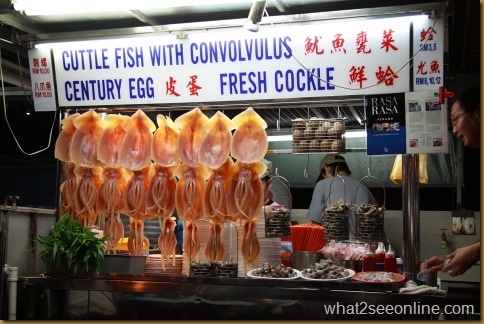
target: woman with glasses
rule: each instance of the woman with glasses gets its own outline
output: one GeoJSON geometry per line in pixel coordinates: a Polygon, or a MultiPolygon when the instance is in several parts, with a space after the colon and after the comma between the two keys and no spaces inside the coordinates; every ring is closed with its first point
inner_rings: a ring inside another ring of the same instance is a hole
{"type": "MultiPolygon", "coordinates": [[[[480,129],[480,86],[474,86],[464,91],[454,102],[451,109],[450,118],[453,129],[453,133],[462,141],[465,147],[474,148],[480,147],[481,134],[480,129]]],[[[463,274],[472,266],[480,260],[480,240],[470,245],[459,248],[450,254],[445,259],[441,257],[435,256],[421,264],[421,269],[431,272],[441,271],[446,272],[451,276],[455,276],[463,274]]]]}

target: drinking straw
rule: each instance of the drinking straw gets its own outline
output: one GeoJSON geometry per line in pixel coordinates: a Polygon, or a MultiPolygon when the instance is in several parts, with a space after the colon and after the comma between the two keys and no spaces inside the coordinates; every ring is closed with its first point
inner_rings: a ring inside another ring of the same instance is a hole
{"type": "Polygon", "coordinates": [[[317,251],[321,249],[325,244],[324,233],[324,227],[316,224],[298,224],[290,227],[291,234],[291,238],[293,246],[293,251],[317,251]]]}

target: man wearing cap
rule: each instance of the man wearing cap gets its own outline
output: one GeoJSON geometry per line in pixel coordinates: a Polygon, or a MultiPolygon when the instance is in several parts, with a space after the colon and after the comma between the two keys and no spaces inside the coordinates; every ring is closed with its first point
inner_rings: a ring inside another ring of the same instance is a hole
{"type": "MultiPolygon", "coordinates": [[[[352,206],[355,204],[367,203],[376,205],[377,201],[368,189],[350,176],[351,172],[343,156],[334,154],[328,154],[320,161],[320,175],[314,190],[310,206],[308,211],[307,216],[313,223],[321,224],[324,210],[331,204],[341,199],[345,200],[346,204],[352,206]],[[338,175],[342,179],[334,179],[338,175]]],[[[350,238],[355,237],[355,219],[354,212],[351,210],[348,215],[349,219],[349,234],[350,238]]]]}
{"type": "Polygon", "coordinates": [[[347,164],[345,158],[340,155],[332,154],[328,154],[321,160],[320,165],[320,173],[318,179],[315,181],[318,182],[321,180],[329,178],[333,178],[335,175],[336,167],[338,170],[338,174],[348,176],[352,173],[351,172],[347,164]]]}

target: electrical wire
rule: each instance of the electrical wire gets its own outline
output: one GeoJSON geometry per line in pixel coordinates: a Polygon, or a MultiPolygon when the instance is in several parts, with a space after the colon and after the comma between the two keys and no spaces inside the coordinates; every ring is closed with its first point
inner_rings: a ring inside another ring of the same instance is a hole
{"type": "Polygon", "coordinates": [[[7,108],[4,81],[3,71],[2,52],[0,47],[0,74],[2,94],[2,98],[4,109],[4,114],[5,120],[10,131],[18,147],[23,154],[28,155],[34,155],[42,152],[46,150],[51,146],[53,129],[56,121],[57,109],[54,113],[54,116],[52,125],[50,130],[48,143],[46,147],[37,151],[31,153],[25,152],[17,139],[13,130],[9,122],[7,115],[7,108]]]}
{"type": "MultiPolygon", "coordinates": [[[[347,90],[358,91],[368,89],[379,85],[397,76],[399,72],[405,68],[406,66],[410,64],[410,68],[414,65],[411,63],[415,57],[427,43],[429,40],[428,36],[424,43],[403,66],[391,75],[387,77],[387,78],[372,85],[367,86],[356,89],[343,86],[331,83],[329,81],[322,79],[316,75],[308,68],[296,57],[293,55],[292,51],[284,41],[282,40],[267,11],[265,8],[264,12],[269,21],[272,28],[274,29],[277,36],[282,44],[290,54],[293,59],[304,69],[314,77],[328,85],[341,88],[347,90]]],[[[432,28],[434,28],[438,17],[435,16],[432,28]]]]}
{"type": "Polygon", "coordinates": [[[19,49],[17,47],[17,60],[18,62],[20,79],[23,91],[26,99],[31,106],[35,106],[34,105],[31,101],[26,92],[24,83],[23,79],[22,68],[21,64],[20,57],[19,49]]]}

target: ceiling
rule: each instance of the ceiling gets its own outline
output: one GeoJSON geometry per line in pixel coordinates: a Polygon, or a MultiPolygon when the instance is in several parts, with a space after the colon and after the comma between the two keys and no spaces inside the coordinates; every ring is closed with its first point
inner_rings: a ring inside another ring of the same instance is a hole
{"type": "MultiPolygon", "coordinates": [[[[27,16],[14,10],[9,0],[0,0],[0,46],[4,80],[8,86],[5,93],[13,97],[25,94],[23,90],[30,90],[27,54],[28,49],[33,43],[102,37],[110,37],[138,34],[174,32],[195,27],[185,25],[200,22],[213,21],[228,20],[227,24],[238,24],[247,18],[251,2],[219,6],[178,7],[171,9],[141,10],[54,16],[27,16]]],[[[284,18],[286,22],[314,19],[332,19],[357,16],[391,15],[443,9],[449,1],[383,0],[267,0],[267,13],[275,20],[284,18]]],[[[262,117],[267,120],[269,128],[290,128],[291,120],[295,118],[308,118],[312,117],[327,118],[342,117],[348,119],[347,128],[361,128],[364,117],[363,108],[363,98],[359,96],[350,98],[334,98],[330,100],[318,101],[296,100],[292,102],[252,102],[248,104],[260,109],[262,117]],[[294,108],[289,110],[284,108],[294,108]]]]}

